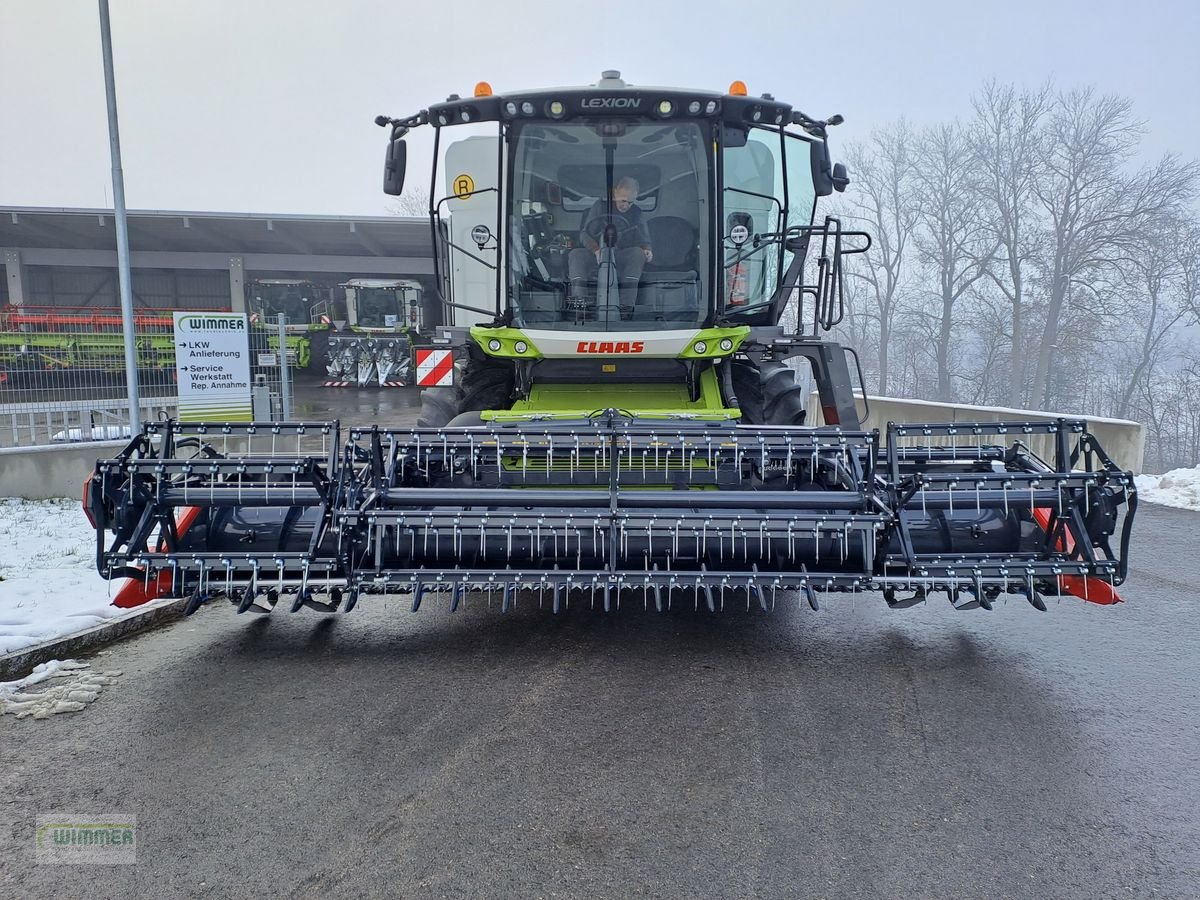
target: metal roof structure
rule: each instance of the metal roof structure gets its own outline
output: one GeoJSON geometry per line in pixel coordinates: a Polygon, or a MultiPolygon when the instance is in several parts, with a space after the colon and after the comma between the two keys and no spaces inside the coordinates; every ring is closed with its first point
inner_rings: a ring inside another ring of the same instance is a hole
{"type": "MultiPolygon", "coordinates": [[[[430,225],[426,218],[381,216],[323,216],[145,210],[130,210],[128,217],[131,250],[147,252],[211,252],[229,254],[267,254],[356,257],[430,258],[430,225]]],[[[0,206],[0,247],[69,250],[113,250],[115,246],[113,211],[105,209],[0,206]]]]}
{"type": "MultiPolygon", "coordinates": [[[[245,308],[246,281],[257,278],[299,278],[338,283],[353,277],[420,278],[434,274],[431,230],[427,218],[382,216],[326,216],[145,210],[132,210],[127,215],[134,288],[145,304],[209,308],[219,304],[237,310],[245,308]]],[[[0,302],[12,305],[115,306],[116,234],[112,209],[0,206],[0,263],[6,271],[0,281],[0,302]]]]}

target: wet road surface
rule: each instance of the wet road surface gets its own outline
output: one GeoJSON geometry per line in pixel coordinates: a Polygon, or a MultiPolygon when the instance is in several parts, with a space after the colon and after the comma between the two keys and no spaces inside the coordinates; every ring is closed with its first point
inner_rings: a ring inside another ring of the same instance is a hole
{"type": "Polygon", "coordinates": [[[404,598],[366,599],[350,615],[239,616],[225,603],[106,651],[96,664],[125,674],[86,711],[40,722],[0,719],[0,896],[408,896],[1193,897],[1200,893],[1200,721],[1197,514],[1145,505],[1140,514],[1126,605],[1103,609],[1066,598],[1042,615],[1015,597],[993,611],[954,612],[944,600],[903,612],[888,611],[876,596],[829,600],[817,614],[790,601],[772,612],[694,613],[686,600],[666,615],[642,612],[640,595],[612,616],[591,611],[584,597],[556,618],[530,594],[507,616],[479,601],[452,615],[428,601],[415,615],[404,598]],[[33,819],[49,811],[131,812],[139,818],[137,865],[40,867],[33,862],[33,819]]]}
{"type": "Polygon", "coordinates": [[[294,387],[293,406],[293,418],[306,421],[340,420],[342,427],[379,425],[383,427],[415,423],[420,407],[420,388],[377,388],[351,389],[322,387],[319,380],[301,376],[294,387]]]}

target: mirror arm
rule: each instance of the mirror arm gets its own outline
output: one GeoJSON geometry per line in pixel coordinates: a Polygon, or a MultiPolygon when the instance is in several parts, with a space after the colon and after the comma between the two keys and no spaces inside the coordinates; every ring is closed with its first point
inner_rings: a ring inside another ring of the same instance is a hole
{"type": "Polygon", "coordinates": [[[398,118],[381,115],[375,116],[374,123],[381,127],[391,126],[392,130],[390,139],[394,140],[405,136],[411,129],[429,123],[428,110],[422,110],[417,113],[405,118],[398,118]]]}

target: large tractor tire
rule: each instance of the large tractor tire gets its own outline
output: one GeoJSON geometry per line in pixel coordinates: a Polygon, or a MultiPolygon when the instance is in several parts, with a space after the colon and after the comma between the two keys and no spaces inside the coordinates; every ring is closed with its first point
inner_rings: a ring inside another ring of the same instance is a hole
{"type": "Polygon", "coordinates": [[[307,371],[311,374],[317,376],[325,375],[329,359],[330,339],[330,331],[326,329],[309,331],[307,336],[309,343],[309,355],[307,371]]]}
{"type": "Polygon", "coordinates": [[[748,360],[734,360],[732,376],[733,387],[742,415],[741,421],[746,424],[777,425],[795,426],[804,424],[806,413],[806,400],[804,388],[796,382],[796,372],[780,361],[766,361],[755,363],[748,360]]]}
{"type": "Polygon", "coordinates": [[[455,387],[438,387],[423,389],[421,397],[421,410],[416,425],[423,428],[440,428],[461,415],[487,410],[509,408],[512,402],[513,370],[511,363],[493,360],[480,354],[472,353],[460,375],[459,384],[455,387]]]}
{"type": "Polygon", "coordinates": [[[431,387],[423,390],[421,396],[421,408],[417,422],[417,426],[421,428],[439,428],[448,424],[458,413],[458,401],[455,388],[449,387],[431,387]]]}

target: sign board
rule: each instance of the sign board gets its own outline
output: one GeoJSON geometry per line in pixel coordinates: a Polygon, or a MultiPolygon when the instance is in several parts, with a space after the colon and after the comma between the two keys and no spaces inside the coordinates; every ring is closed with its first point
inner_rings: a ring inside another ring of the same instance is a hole
{"type": "Polygon", "coordinates": [[[417,385],[424,387],[453,386],[454,362],[452,349],[444,349],[416,348],[414,352],[417,374],[417,385]]]}
{"type": "Polygon", "coordinates": [[[278,367],[278,358],[276,353],[263,353],[259,352],[257,356],[257,363],[259,367],[278,367]]]}
{"type": "Polygon", "coordinates": [[[221,313],[198,311],[176,311],[174,315],[174,335],[179,403],[179,420],[186,422],[221,422],[252,421],[250,363],[247,316],[241,313],[221,313]]]}

